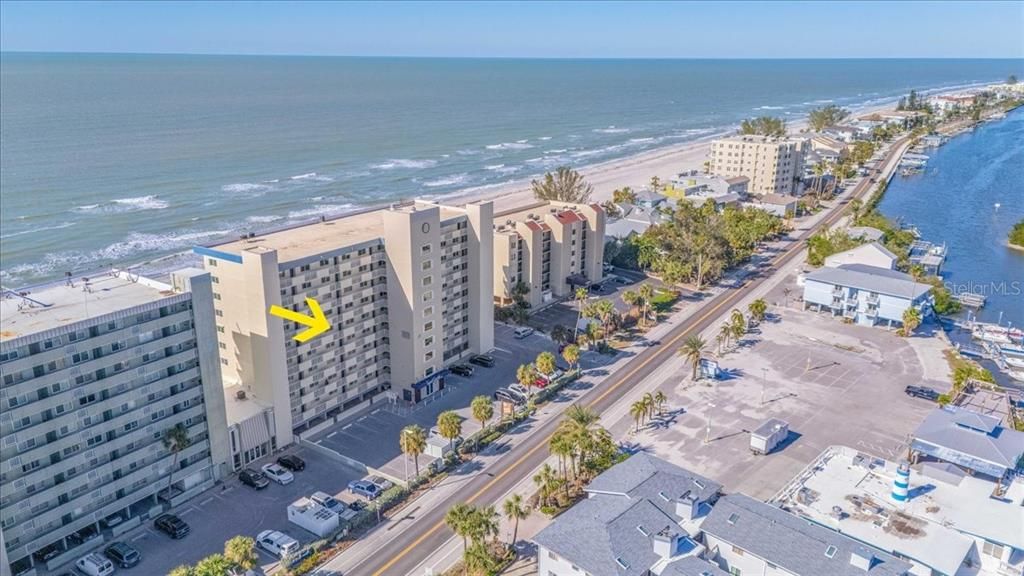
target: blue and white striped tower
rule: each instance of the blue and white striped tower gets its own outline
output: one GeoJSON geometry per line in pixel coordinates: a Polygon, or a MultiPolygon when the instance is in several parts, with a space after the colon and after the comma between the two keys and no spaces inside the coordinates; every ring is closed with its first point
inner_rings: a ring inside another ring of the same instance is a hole
{"type": "Polygon", "coordinates": [[[908,462],[901,462],[898,467],[894,481],[891,495],[892,499],[900,503],[906,503],[909,498],[909,484],[910,468],[908,462]]]}

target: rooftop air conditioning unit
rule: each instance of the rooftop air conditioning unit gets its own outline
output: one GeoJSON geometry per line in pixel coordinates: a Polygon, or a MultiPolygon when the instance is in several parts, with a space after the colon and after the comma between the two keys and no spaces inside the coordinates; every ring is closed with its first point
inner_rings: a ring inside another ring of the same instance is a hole
{"type": "Polygon", "coordinates": [[[247,395],[245,391],[243,390],[237,390],[235,394],[235,398],[238,400],[245,400],[247,395]]]}

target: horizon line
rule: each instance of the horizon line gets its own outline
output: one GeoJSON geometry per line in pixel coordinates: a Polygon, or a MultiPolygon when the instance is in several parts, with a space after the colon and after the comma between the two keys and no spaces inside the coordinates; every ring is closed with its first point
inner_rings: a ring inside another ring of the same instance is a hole
{"type": "Polygon", "coordinates": [[[92,55],[115,56],[189,56],[212,57],[237,57],[316,58],[390,59],[436,59],[459,60],[578,60],[582,61],[607,60],[625,61],[648,60],[735,61],[745,60],[772,61],[784,60],[797,61],[872,60],[991,60],[1024,61],[1024,55],[1016,56],[850,56],[812,57],[777,56],[771,57],[743,56],[712,56],[696,57],[674,56],[467,56],[445,55],[377,55],[343,54],[263,53],[173,52],[97,51],[37,50],[0,50],[0,55],[92,55]]]}

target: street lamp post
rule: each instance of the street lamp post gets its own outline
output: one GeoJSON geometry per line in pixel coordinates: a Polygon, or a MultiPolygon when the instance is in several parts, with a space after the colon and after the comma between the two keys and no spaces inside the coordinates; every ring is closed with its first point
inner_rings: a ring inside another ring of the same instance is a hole
{"type": "Polygon", "coordinates": [[[760,403],[763,407],[765,400],[766,380],[767,368],[762,368],[762,375],[763,373],[761,392],[760,403]]]}
{"type": "Polygon", "coordinates": [[[710,442],[711,422],[711,418],[710,409],[717,407],[712,403],[708,403],[708,409],[705,414],[706,426],[704,442],[706,444],[710,442]]]}

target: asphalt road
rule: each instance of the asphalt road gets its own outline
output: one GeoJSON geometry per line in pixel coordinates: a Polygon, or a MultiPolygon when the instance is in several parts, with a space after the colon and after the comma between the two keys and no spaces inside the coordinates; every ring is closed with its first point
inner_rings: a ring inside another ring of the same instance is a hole
{"type": "MultiPolygon", "coordinates": [[[[408,575],[428,555],[442,546],[452,535],[444,524],[444,514],[454,503],[485,504],[495,503],[524,477],[541,464],[548,456],[547,443],[560,421],[553,418],[531,433],[528,438],[491,466],[487,473],[478,475],[455,495],[419,515],[413,524],[384,545],[372,556],[352,570],[351,574],[408,575]]],[[[808,237],[821,228],[835,224],[843,214],[851,198],[861,198],[875,186],[869,178],[864,178],[851,195],[818,225],[796,238],[765,267],[706,302],[702,312],[679,325],[663,339],[661,344],[647,348],[621,370],[602,381],[581,398],[581,402],[600,414],[612,406],[621,396],[651,373],[665,360],[673,356],[681,343],[688,336],[702,332],[724,312],[736,306],[749,290],[763,283],[778,270],[800,254],[808,237]]],[[[894,152],[902,148],[906,138],[895,141],[880,164],[884,167],[889,164],[894,152]]]]}

